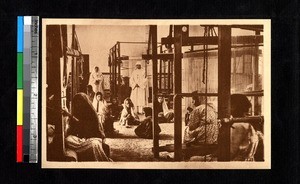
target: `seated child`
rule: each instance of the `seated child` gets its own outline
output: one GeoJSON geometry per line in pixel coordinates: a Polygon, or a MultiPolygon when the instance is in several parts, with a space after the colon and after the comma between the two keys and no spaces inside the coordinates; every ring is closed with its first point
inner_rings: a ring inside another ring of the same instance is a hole
{"type": "Polygon", "coordinates": [[[134,106],[130,98],[127,98],[124,100],[123,109],[121,113],[120,122],[121,125],[126,126],[126,128],[130,128],[131,126],[129,125],[137,125],[139,122],[139,117],[134,112],[134,106]]]}
{"type": "Polygon", "coordinates": [[[157,109],[158,115],[157,113],[158,121],[159,123],[163,123],[168,122],[168,123],[173,122],[174,117],[174,113],[173,110],[169,109],[165,100],[163,97],[158,97],[158,98],[155,103],[156,103],[156,106],[158,110],[157,109]]]}
{"type": "MultiPolygon", "coordinates": [[[[151,139],[153,138],[152,123],[152,109],[149,107],[144,107],[143,110],[146,118],[140,122],[140,123],[136,129],[135,128],[135,132],[137,136],[142,138],[151,139]]],[[[161,131],[160,127],[159,126],[157,122],[155,125],[157,128],[157,133],[158,135],[161,131]]]]}
{"type": "Polygon", "coordinates": [[[108,106],[110,116],[113,121],[118,121],[120,118],[121,112],[123,108],[123,107],[119,105],[116,97],[113,97],[112,100],[112,104],[108,106]]]}

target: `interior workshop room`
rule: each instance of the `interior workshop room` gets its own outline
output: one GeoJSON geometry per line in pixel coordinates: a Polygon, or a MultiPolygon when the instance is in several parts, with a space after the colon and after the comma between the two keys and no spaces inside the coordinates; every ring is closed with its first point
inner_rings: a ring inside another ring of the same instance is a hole
{"type": "Polygon", "coordinates": [[[158,161],[175,162],[179,161],[216,162],[230,162],[234,161],[253,162],[261,162],[265,161],[264,132],[264,117],[265,113],[264,98],[264,25],[247,25],[243,24],[221,25],[217,24],[189,25],[100,25],[60,24],[46,26],[46,60],[43,69],[46,73],[46,141],[46,161],[76,162],[87,161],[130,162],[149,162],[158,161]]]}

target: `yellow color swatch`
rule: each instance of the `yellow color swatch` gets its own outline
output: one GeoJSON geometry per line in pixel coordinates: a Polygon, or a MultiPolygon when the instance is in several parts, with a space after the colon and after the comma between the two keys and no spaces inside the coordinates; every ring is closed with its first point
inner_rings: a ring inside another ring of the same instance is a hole
{"type": "Polygon", "coordinates": [[[23,89],[18,89],[17,92],[17,125],[23,125],[23,89]]]}

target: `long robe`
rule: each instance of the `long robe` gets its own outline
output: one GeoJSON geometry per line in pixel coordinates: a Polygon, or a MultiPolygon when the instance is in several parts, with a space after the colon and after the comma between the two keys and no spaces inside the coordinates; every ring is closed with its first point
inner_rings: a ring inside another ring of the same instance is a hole
{"type": "Polygon", "coordinates": [[[100,100],[98,104],[98,101],[96,98],[96,94],[93,100],[93,106],[95,109],[97,113],[99,120],[99,122],[103,124],[106,118],[108,112],[107,105],[106,101],[104,100],[100,100]],[[98,105],[98,108],[97,106],[98,105]]]}
{"type": "Polygon", "coordinates": [[[157,111],[159,111],[157,115],[158,117],[158,121],[161,122],[171,122],[174,117],[174,111],[171,109],[169,109],[165,100],[164,98],[163,100],[160,104],[157,99],[156,101],[157,105],[157,106],[159,110],[157,111]]]}
{"type": "Polygon", "coordinates": [[[128,108],[124,105],[125,103],[124,101],[123,108],[123,109],[121,113],[120,122],[121,125],[125,125],[134,124],[136,120],[138,120],[139,119],[138,114],[137,116],[134,112],[134,107],[132,107],[132,106],[128,108]]]}
{"type": "MultiPolygon", "coordinates": [[[[143,120],[140,123],[134,131],[137,136],[142,138],[151,139],[153,138],[153,131],[152,127],[153,121],[152,123],[152,118],[153,117],[149,116],[147,117],[143,120]]],[[[155,125],[157,130],[156,134],[157,133],[158,135],[161,131],[161,129],[157,122],[155,125]]]]}
{"type": "Polygon", "coordinates": [[[89,83],[89,85],[92,85],[93,89],[93,90],[95,93],[100,92],[104,95],[104,78],[103,74],[99,71],[97,72],[93,71],[90,76],[89,83]]]}
{"type": "Polygon", "coordinates": [[[131,93],[130,98],[135,106],[142,106],[142,107],[146,105],[146,93],[147,79],[145,73],[146,72],[142,69],[135,69],[132,73],[131,77],[130,78],[130,86],[132,89],[131,93]],[[138,86],[140,87],[136,87],[136,83],[138,86]]]}
{"type": "Polygon", "coordinates": [[[99,121],[96,113],[91,103],[88,99],[87,95],[83,93],[79,93],[74,96],[73,100],[73,104],[74,108],[73,115],[78,118],[79,122],[73,120],[70,122],[70,126],[68,131],[68,135],[65,140],[66,142],[66,147],[76,152],[79,157],[78,161],[112,161],[107,157],[108,153],[105,153],[104,146],[108,146],[103,143],[105,136],[102,126],[99,126],[99,121]]]}

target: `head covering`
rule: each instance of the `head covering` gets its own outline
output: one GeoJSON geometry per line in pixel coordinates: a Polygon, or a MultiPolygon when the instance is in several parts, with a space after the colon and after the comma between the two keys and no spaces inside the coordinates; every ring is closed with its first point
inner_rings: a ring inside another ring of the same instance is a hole
{"type": "Polygon", "coordinates": [[[152,116],[152,108],[150,107],[144,107],[143,110],[145,113],[145,117],[152,116]]]}
{"type": "Polygon", "coordinates": [[[199,92],[197,91],[193,91],[192,94],[193,94],[192,98],[194,101],[194,106],[196,106],[196,107],[200,105],[201,103],[199,97],[197,93],[199,92]]]}
{"type": "Polygon", "coordinates": [[[121,113],[121,117],[120,122],[124,121],[124,117],[128,115],[129,114],[131,114],[133,118],[134,117],[135,119],[139,119],[139,118],[134,112],[134,105],[131,100],[130,98],[127,98],[123,101],[125,102],[121,105],[123,105],[123,109],[121,113]],[[128,99],[129,104],[129,108],[128,109],[125,105],[125,103],[128,99]]]}
{"type": "Polygon", "coordinates": [[[72,102],[73,108],[73,114],[79,121],[80,122],[72,121],[71,120],[70,129],[70,134],[75,135],[81,138],[89,138],[93,137],[104,138],[104,135],[103,130],[100,130],[99,127],[98,117],[91,103],[88,99],[87,95],[83,93],[77,93],[73,98],[72,102]]]}
{"type": "Polygon", "coordinates": [[[250,102],[246,96],[242,94],[232,94],[231,97],[231,113],[233,117],[239,117],[243,116],[243,114],[248,112],[249,108],[251,107],[251,103],[250,102]]]}
{"type": "Polygon", "coordinates": [[[160,104],[157,99],[156,101],[156,106],[157,106],[159,110],[157,111],[161,111],[161,109],[164,114],[165,115],[170,112],[170,111],[164,97],[162,97],[162,101],[160,104]]]}
{"type": "Polygon", "coordinates": [[[94,71],[93,69],[92,73],[96,74],[100,75],[98,74],[102,75],[101,70],[100,72],[100,67],[98,66],[94,66],[94,71]],[[98,68],[98,71],[96,73],[95,69],[98,68]]]}
{"type": "Polygon", "coordinates": [[[101,114],[101,115],[105,115],[107,112],[107,104],[103,97],[103,96],[101,92],[97,92],[94,96],[94,98],[92,102],[92,104],[94,108],[98,115],[101,114]],[[101,94],[102,98],[103,99],[98,101],[97,99],[97,95],[98,95],[101,94]]]}
{"type": "Polygon", "coordinates": [[[137,61],[135,65],[141,65],[141,62],[139,61],[137,61]]]}
{"type": "Polygon", "coordinates": [[[95,96],[101,95],[103,98],[103,94],[100,92],[96,92],[95,96]]]}
{"type": "Polygon", "coordinates": [[[128,96],[126,99],[124,99],[123,105],[126,109],[125,102],[128,101],[129,103],[129,107],[132,108],[134,107],[134,105],[132,101],[128,96]]]}

